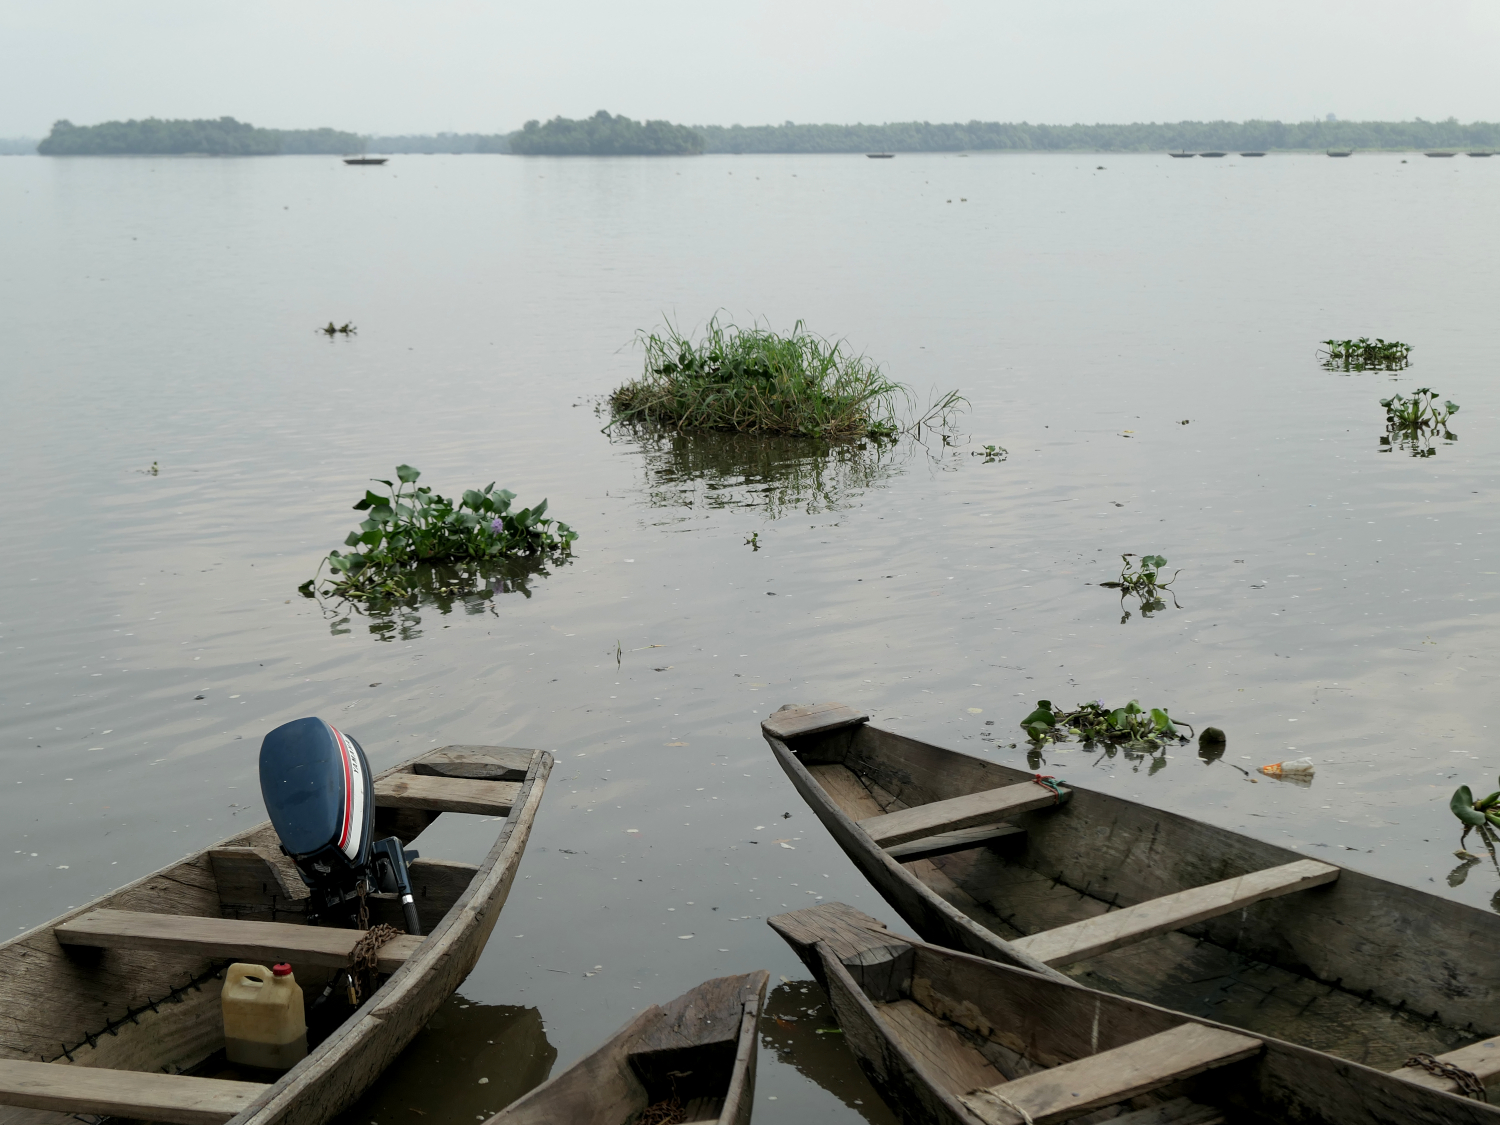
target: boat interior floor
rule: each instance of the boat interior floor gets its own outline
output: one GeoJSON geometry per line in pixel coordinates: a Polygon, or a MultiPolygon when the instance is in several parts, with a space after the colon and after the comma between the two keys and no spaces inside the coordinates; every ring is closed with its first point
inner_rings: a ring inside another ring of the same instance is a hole
{"type": "MultiPolygon", "coordinates": [[[[1177,929],[1075,963],[1054,965],[1064,974],[1088,986],[1300,1044],[1382,1070],[1398,1068],[1417,1051],[1440,1055],[1477,1041],[1480,1037],[1278,966],[1252,959],[1177,929]]],[[[995,836],[964,850],[901,860],[903,867],[939,897],[998,936],[1011,941],[1109,913],[1113,905],[1024,865],[1025,833],[995,836]]],[[[840,764],[818,764],[808,768],[845,813],[856,821],[904,807],[894,796],[840,764]]]]}

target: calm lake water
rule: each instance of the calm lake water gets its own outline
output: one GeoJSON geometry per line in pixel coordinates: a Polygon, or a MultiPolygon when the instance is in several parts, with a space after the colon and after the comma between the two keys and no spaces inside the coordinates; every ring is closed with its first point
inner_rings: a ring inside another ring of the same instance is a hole
{"type": "MultiPolygon", "coordinates": [[[[1050,750],[1049,772],[1488,908],[1500,885],[1490,862],[1455,870],[1454,787],[1493,788],[1500,565],[1494,312],[1500,292],[1500,162],[1364,154],[1177,161],[1162,155],[711,157],[678,160],[398,157],[379,169],[322,159],[0,159],[0,381],[7,563],[0,575],[1,931],[14,934],[263,818],[255,765],[260,736],[280,722],[317,713],[360,738],[377,768],[449,742],[545,747],[558,757],[521,875],[479,968],[350,1121],[487,1113],[582,1055],[646,1004],[666,1001],[707,977],[765,967],[774,975],[756,1100],[781,1122],[890,1121],[834,1035],[815,987],[763,918],[822,900],[843,900],[899,924],[822,830],[768,755],[757,721],[785,702],[840,699],[921,737],[1023,766],[1019,722],[1038,700],[1140,702],[1228,732],[1224,759],[1204,764],[1190,745],[1153,759],[1050,750]],[[637,440],[601,434],[596,399],[639,368],[631,336],[669,316],[690,327],[717,311],[845,337],[919,392],[957,387],[972,403],[953,442],[859,451],[710,438],[637,440]],[[485,600],[425,604],[395,620],[349,619],[295,592],[357,520],[348,505],[404,461],[444,494],[496,481],[580,529],[575,561],[485,600]],[[1383,396],[1429,385],[1464,408],[1430,457],[1383,449],[1383,396]],[[1166,555],[1179,604],[1144,617],[1104,589],[1124,551],[1166,555]],[[1322,371],[1317,341],[1364,334],[1412,342],[1413,367],[1397,376],[1322,371]],[[1253,767],[1308,754],[1318,765],[1311,788],[1271,782],[1253,767]],[[359,326],[350,339],[315,334],[330,319],[359,326]],[[998,464],[972,454],[987,442],[1010,451],[998,464]]],[[[423,854],[471,860],[493,828],[449,816],[420,840],[423,854]]]]}

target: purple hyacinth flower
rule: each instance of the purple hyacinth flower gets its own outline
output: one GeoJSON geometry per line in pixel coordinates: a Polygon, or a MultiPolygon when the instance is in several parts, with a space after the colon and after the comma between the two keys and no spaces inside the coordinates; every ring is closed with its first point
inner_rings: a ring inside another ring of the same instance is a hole
{"type": "Polygon", "coordinates": [[[501,534],[504,529],[503,519],[498,517],[491,522],[490,529],[494,534],[501,534]]]}

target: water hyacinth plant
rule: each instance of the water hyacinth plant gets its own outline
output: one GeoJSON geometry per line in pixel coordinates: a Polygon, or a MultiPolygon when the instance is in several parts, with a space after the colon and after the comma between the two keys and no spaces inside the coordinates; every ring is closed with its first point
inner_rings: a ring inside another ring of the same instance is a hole
{"type": "Polygon", "coordinates": [[[1456,441],[1458,437],[1448,429],[1448,421],[1461,407],[1446,399],[1441,406],[1436,405],[1437,393],[1428,388],[1417,388],[1409,398],[1399,393],[1379,401],[1386,411],[1386,434],[1379,440],[1383,453],[1395,448],[1407,449],[1413,456],[1425,457],[1436,455],[1435,441],[1439,439],[1449,442],[1456,441]]]}
{"type": "Polygon", "coordinates": [[[1397,371],[1409,366],[1410,345],[1397,341],[1386,341],[1381,338],[1360,338],[1356,340],[1339,340],[1331,339],[1323,341],[1324,349],[1320,354],[1324,369],[1357,372],[1372,370],[1397,371]]]}
{"type": "Polygon", "coordinates": [[[1470,832],[1476,828],[1497,870],[1500,874],[1500,859],[1497,859],[1496,842],[1500,835],[1500,790],[1476,802],[1469,787],[1465,785],[1457,788],[1450,801],[1450,809],[1463,825],[1459,850],[1456,854],[1461,858],[1471,860],[1475,858],[1463,849],[1470,832]]]}
{"type": "Polygon", "coordinates": [[[430,564],[524,558],[542,562],[567,556],[578,534],[565,524],[545,517],[548,502],[544,499],[533,508],[512,509],[515,493],[489,485],[481,490],[466,490],[457,502],[416,484],[421,472],[407,464],[397,467],[398,482],[376,480],[390,491],[386,497],[369,490],[353,507],[369,515],[346,539],[347,553],[335,550],[320,564],[319,573],[299,588],[308,597],[322,591],[354,600],[406,597],[421,585],[420,567],[430,564]],[[330,572],[319,589],[319,577],[325,564],[330,572]]]}
{"type": "Polygon", "coordinates": [[[1072,711],[1057,710],[1049,700],[1039,700],[1036,709],[1019,723],[1033,743],[1059,742],[1074,738],[1086,744],[1103,743],[1138,745],[1159,748],[1170,742],[1187,742],[1189,737],[1178,730],[1178,725],[1193,731],[1191,725],[1173,720],[1164,708],[1144,709],[1135,699],[1122,707],[1110,709],[1100,699],[1082,704],[1072,711]]]}
{"type": "Polygon", "coordinates": [[[744,328],[711,318],[698,341],[669,323],[660,331],[637,334],[645,355],[643,375],[620,386],[608,397],[614,423],[645,423],[680,430],[717,430],[836,439],[894,437],[905,428],[930,424],[957,409],[963,400],[954,391],[935,402],[914,422],[904,427],[897,415],[898,403],[911,403],[910,389],[886,376],[877,363],[849,351],[843,341],[832,341],[808,332],[800,319],[785,336],[760,325],[744,328]]]}
{"type": "MultiPolygon", "coordinates": [[[[1138,555],[1126,552],[1122,557],[1122,569],[1119,580],[1098,583],[1101,588],[1119,589],[1122,606],[1127,595],[1133,595],[1139,599],[1139,609],[1143,617],[1150,617],[1152,613],[1165,608],[1165,602],[1161,595],[1164,590],[1173,600],[1174,606],[1182,608],[1169,588],[1181,571],[1175,571],[1171,580],[1161,581],[1160,576],[1167,562],[1165,557],[1158,555],[1138,555]]],[[[1124,609],[1121,620],[1122,625],[1132,616],[1129,609],[1124,609]]]]}

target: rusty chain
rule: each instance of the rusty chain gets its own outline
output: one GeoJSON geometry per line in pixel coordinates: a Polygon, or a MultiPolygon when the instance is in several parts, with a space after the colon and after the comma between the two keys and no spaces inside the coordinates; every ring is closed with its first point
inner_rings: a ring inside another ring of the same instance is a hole
{"type": "Polygon", "coordinates": [[[1452,1080],[1458,1087],[1458,1093],[1483,1102],[1487,1101],[1485,1087],[1476,1075],[1453,1064],[1439,1059],[1428,1053],[1418,1053],[1407,1059],[1402,1067],[1418,1067],[1436,1076],[1452,1080]]]}

